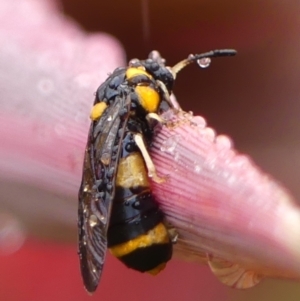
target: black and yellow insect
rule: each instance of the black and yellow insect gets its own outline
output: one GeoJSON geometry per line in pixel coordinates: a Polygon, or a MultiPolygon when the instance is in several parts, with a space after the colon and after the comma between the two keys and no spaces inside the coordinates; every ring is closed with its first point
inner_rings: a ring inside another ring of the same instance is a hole
{"type": "Polygon", "coordinates": [[[92,120],[85,152],[82,181],[79,192],[78,226],[79,230],[79,253],[82,277],[86,288],[89,292],[94,292],[98,286],[104,263],[107,248],[127,266],[139,271],[155,274],[164,268],[166,262],[170,260],[172,255],[172,238],[163,221],[164,216],[151,192],[149,177],[158,182],[164,181],[156,175],[155,167],[148,152],[153,136],[153,122],[148,122],[152,119],[163,122],[159,115],[168,109],[179,110],[171,103],[170,96],[177,73],[188,64],[212,57],[235,55],[235,50],[225,49],[190,56],[171,68],[165,66],[165,62],[156,51],[151,52],[148,59],[144,60],[135,59],[130,61],[128,66],[124,68],[117,68],[98,89],[91,115],[92,120]]]}

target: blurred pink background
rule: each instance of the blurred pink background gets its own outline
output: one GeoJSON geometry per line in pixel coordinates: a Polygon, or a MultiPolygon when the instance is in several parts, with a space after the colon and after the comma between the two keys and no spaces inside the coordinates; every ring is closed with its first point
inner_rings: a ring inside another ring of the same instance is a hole
{"type": "MultiPolygon", "coordinates": [[[[218,133],[226,133],[232,137],[238,150],[250,154],[260,166],[282,182],[299,201],[300,197],[300,162],[299,157],[300,97],[299,23],[300,3],[296,1],[211,1],[149,1],[150,34],[147,40],[143,33],[141,1],[103,1],[64,0],[61,5],[65,15],[70,17],[87,31],[109,33],[121,41],[128,57],[145,57],[151,49],[158,49],[171,65],[185,57],[190,53],[201,52],[216,48],[234,48],[239,51],[238,56],[229,62],[225,59],[216,60],[208,70],[200,70],[194,66],[182,72],[176,82],[175,93],[179,101],[184,98],[183,108],[205,116],[210,126],[216,129],[218,133]]],[[[26,182],[26,177],[15,179],[16,173],[2,173],[0,211],[7,211],[20,222],[13,233],[22,236],[23,229],[29,237],[21,249],[10,255],[0,255],[0,300],[86,300],[91,299],[84,290],[80,279],[76,242],[76,197],[81,165],[75,161],[74,177],[53,193],[47,192],[47,178],[33,187],[26,182]],[[63,208],[58,207],[62,199],[63,208]],[[13,203],[17,198],[20,203],[13,203]],[[61,216],[55,215],[60,210],[61,216]],[[50,211],[51,206],[57,210],[50,211]]],[[[300,300],[300,284],[281,281],[268,280],[252,289],[244,291],[235,291],[220,284],[209,271],[207,267],[173,260],[162,274],[156,277],[138,274],[125,268],[109,255],[100,286],[93,299],[110,300],[128,299],[137,300],[300,300]]],[[[112,58],[107,64],[102,76],[125,60],[116,42],[108,41],[116,53],[110,53],[112,58]]],[[[98,78],[86,85],[86,112],[88,112],[92,101],[92,95],[99,82],[98,78]]],[[[7,20],[15,13],[22,0],[12,0],[9,5],[2,0],[0,4],[2,11],[11,5],[7,20]]],[[[99,69],[103,67],[95,58],[95,62],[90,62],[90,68],[99,69]]],[[[54,21],[44,26],[44,35],[50,31],[54,21]]],[[[5,117],[12,120],[0,106],[2,123],[5,117]]],[[[6,234],[0,230],[0,242],[6,234]]],[[[39,0],[28,0],[28,8],[31,1],[38,4],[39,0]]],[[[8,45],[1,34],[2,45],[8,45]]],[[[34,18],[28,9],[28,19],[34,18]]],[[[76,26],[69,32],[80,30],[76,26]]],[[[77,40],[85,39],[74,34],[77,40]]],[[[51,4],[48,9],[52,13],[53,8],[51,4]]],[[[24,20],[24,33],[27,20],[24,20]]],[[[89,124],[82,122],[86,128],[89,124]]],[[[84,66],[89,67],[86,61],[84,66]]]]}
{"type": "Polygon", "coordinates": [[[41,300],[45,301],[60,300],[119,300],[123,298],[134,301],[143,300],[147,301],[154,300],[196,300],[200,298],[204,300],[226,300],[226,290],[211,273],[206,273],[206,267],[181,262],[174,260],[165,271],[156,277],[148,275],[141,275],[126,268],[109,254],[99,289],[91,298],[83,288],[79,272],[77,255],[74,251],[74,245],[57,245],[52,243],[30,240],[18,252],[11,256],[1,257],[1,276],[0,280],[1,300],[25,300],[36,301],[41,300]]]}

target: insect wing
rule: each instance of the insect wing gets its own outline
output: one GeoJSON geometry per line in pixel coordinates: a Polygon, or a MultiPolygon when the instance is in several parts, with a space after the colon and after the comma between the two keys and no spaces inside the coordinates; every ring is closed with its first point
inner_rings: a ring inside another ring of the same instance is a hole
{"type": "Polygon", "coordinates": [[[114,193],[115,172],[107,181],[108,170],[117,169],[119,154],[119,147],[112,161],[113,149],[116,144],[117,139],[119,139],[118,146],[121,142],[128,117],[124,119],[124,106],[129,106],[129,102],[125,103],[124,99],[120,98],[116,98],[115,102],[109,106],[99,120],[94,122],[91,127],[85,154],[82,181],[79,192],[78,226],[79,236],[79,255],[82,275],[85,287],[90,294],[95,291],[98,285],[101,275],[104,263],[107,247],[107,232],[114,193]],[[121,121],[120,115],[123,115],[123,120],[121,121]]]}
{"type": "Polygon", "coordinates": [[[93,213],[92,209],[95,205],[96,202],[102,202],[102,200],[98,198],[93,184],[94,178],[91,167],[89,150],[87,147],[85,154],[83,178],[79,193],[78,225],[79,237],[79,252],[81,271],[85,287],[90,292],[94,292],[98,285],[103,267],[106,250],[106,235],[105,235],[107,226],[103,224],[97,223],[97,220],[93,220],[95,215],[93,213]]]}

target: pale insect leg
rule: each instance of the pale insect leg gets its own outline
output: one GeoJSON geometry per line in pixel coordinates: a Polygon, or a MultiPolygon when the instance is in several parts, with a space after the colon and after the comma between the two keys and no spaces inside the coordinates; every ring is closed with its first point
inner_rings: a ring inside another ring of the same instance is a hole
{"type": "Polygon", "coordinates": [[[158,115],[159,114],[153,113],[148,113],[146,116],[146,120],[147,120],[149,124],[150,122],[150,120],[153,119],[157,121],[161,124],[166,124],[167,122],[167,120],[166,120],[158,115]]]}
{"type": "Polygon", "coordinates": [[[148,176],[153,179],[156,183],[161,183],[165,182],[166,179],[158,176],[156,172],[156,169],[154,164],[149,154],[145,144],[143,138],[141,134],[135,134],[134,136],[134,140],[136,144],[140,150],[146,165],[148,172],[148,176]]]}
{"type": "Polygon", "coordinates": [[[170,95],[165,85],[162,81],[158,80],[156,82],[157,84],[160,88],[163,94],[163,97],[172,108],[176,111],[180,111],[181,109],[179,103],[175,100],[170,98],[170,95]]]}

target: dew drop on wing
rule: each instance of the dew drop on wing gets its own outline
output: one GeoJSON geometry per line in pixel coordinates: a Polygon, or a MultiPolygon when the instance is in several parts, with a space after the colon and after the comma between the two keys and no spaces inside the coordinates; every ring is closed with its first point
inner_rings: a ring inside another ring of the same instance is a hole
{"type": "Polygon", "coordinates": [[[106,208],[102,201],[99,201],[97,204],[98,209],[99,209],[95,214],[98,219],[102,224],[106,224],[107,222],[107,217],[108,213],[106,208]]]}
{"type": "Polygon", "coordinates": [[[105,165],[109,165],[111,157],[109,153],[103,153],[101,156],[100,161],[101,159],[101,163],[103,163],[105,165]]]}
{"type": "Polygon", "coordinates": [[[111,192],[113,188],[113,185],[110,183],[106,185],[106,187],[107,191],[111,192]]]}
{"type": "Polygon", "coordinates": [[[134,208],[139,209],[140,205],[140,201],[135,201],[133,205],[134,208]]]}
{"type": "Polygon", "coordinates": [[[115,170],[115,169],[116,168],[112,167],[108,170],[107,175],[107,177],[111,178],[114,174],[115,170]]]}
{"type": "Polygon", "coordinates": [[[89,185],[85,185],[83,190],[84,192],[88,192],[89,190],[89,185]]]}
{"type": "Polygon", "coordinates": [[[91,228],[92,228],[98,224],[98,220],[96,216],[92,214],[91,216],[90,214],[89,220],[89,224],[91,228]]]}
{"type": "Polygon", "coordinates": [[[134,143],[127,143],[125,147],[125,150],[130,153],[131,151],[132,153],[135,149],[136,148],[134,143]]]}
{"type": "Polygon", "coordinates": [[[83,245],[86,245],[87,243],[86,235],[83,235],[82,239],[83,245]]]}

